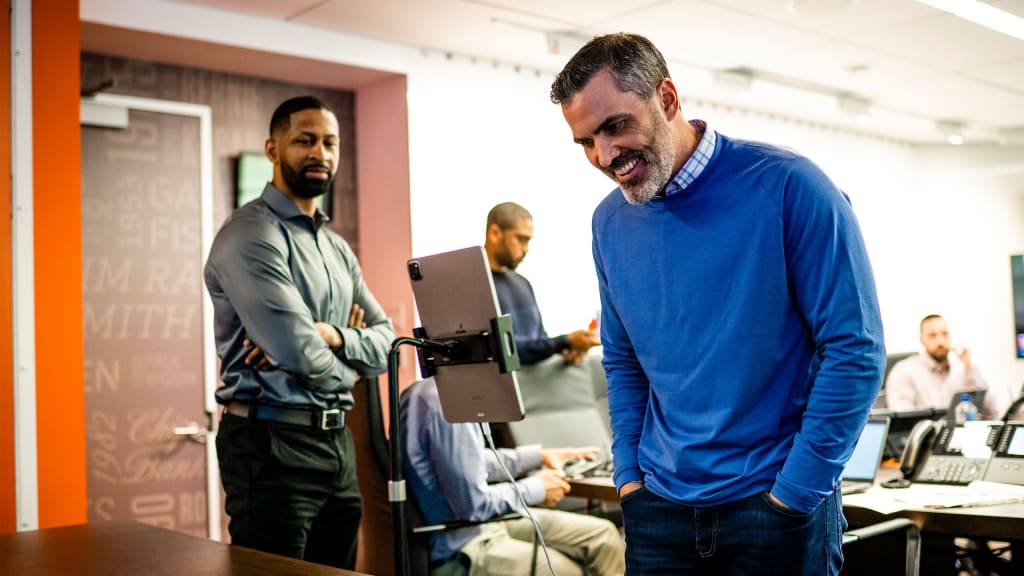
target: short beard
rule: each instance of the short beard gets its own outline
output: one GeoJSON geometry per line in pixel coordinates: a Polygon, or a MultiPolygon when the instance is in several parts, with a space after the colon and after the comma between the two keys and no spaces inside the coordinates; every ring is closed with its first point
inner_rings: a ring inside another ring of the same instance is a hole
{"type": "Polygon", "coordinates": [[[301,170],[297,171],[282,162],[281,171],[282,177],[292,193],[301,198],[308,199],[314,199],[332,190],[334,176],[330,175],[326,180],[320,180],[308,178],[304,176],[301,170]]]}
{"type": "Polygon", "coordinates": [[[672,136],[665,121],[655,110],[651,110],[649,117],[653,127],[652,143],[640,152],[622,154],[611,164],[606,172],[615,180],[614,168],[636,157],[640,157],[646,163],[647,175],[639,182],[620,183],[620,188],[625,199],[632,205],[639,205],[647,203],[657,195],[666,186],[673,176],[672,172],[674,156],[674,148],[672,136]]]}
{"type": "Polygon", "coordinates": [[[498,263],[510,270],[515,270],[520,262],[517,262],[512,259],[507,252],[500,254],[496,255],[496,259],[498,263]]]}

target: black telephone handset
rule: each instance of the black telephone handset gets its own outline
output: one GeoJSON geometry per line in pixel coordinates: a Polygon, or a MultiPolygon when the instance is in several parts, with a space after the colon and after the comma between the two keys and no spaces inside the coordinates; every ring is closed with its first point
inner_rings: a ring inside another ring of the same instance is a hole
{"type": "Polygon", "coordinates": [[[945,428],[945,420],[921,420],[916,423],[908,436],[900,461],[900,468],[904,478],[913,479],[919,472],[935,442],[938,430],[945,428]]]}
{"type": "Polygon", "coordinates": [[[959,449],[951,446],[956,427],[945,420],[922,420],[917,423],[911,431],[901,459],[901,468],[904,478],[918,482],[965,485],[975,480],[980,480],[986,471],[989,458],[966,458],[959,449]]]}

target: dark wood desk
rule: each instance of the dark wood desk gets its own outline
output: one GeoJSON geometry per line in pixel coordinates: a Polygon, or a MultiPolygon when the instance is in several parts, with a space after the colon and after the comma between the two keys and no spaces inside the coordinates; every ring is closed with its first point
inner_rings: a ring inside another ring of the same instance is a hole
{"type": "Polygon", "coordinates": [[[610,476],[603,476],[601,477],[596,477],[573,479],[569,480],[570,486],[570,490],[569,495],[591,500],[618,501],[617,493],[610,476]]]}
{"type": "Polygon", "coordinates": [[[133,574],[152,576],[179,576],[189,574],[211,576],[243,574],[247,576],[353,576],[357,573],[212,541],[138,523],[92,523],[80,525],[0,535],[0,574],[43,576],[133,574]]]}

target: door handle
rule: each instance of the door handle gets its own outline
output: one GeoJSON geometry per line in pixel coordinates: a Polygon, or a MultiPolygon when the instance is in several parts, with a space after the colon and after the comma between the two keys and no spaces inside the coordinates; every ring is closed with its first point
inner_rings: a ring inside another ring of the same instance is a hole
{"type": "Polygon", "coordinates": [[[208,435],[210,431],[206,428],[193,421],[181,426],[173,428],[173,434],[177,436],[186,438],[199,443],[205,443],[208,435]]]}
{"type": "Polygon", "coordinates": [[[174,434],[180,436],[195,436],[203,434],[207,431],[194,422],[191,422],[183,426],[176,427],[172,430],[174,434]]]}

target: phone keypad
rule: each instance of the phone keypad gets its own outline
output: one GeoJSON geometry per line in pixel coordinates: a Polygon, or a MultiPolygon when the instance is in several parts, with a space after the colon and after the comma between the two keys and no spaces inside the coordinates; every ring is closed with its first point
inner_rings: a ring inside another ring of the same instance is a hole
{"type": "Polygon", "coordinates": [[[975,480],[980,480],[985,471],[988,459],[976,459],[972,458],[931,456],[925,467],[918,476],[917,480],[921,482],[947,484],[956,484],[965,485],[975,480]]]}

